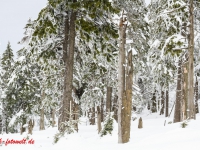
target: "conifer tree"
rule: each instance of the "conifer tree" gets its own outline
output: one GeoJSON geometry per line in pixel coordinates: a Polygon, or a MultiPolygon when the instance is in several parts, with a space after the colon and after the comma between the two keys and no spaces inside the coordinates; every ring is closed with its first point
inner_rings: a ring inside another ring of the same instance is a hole
{"type": "Polygon", "coordinates": [[[9,122],[11,118],[13,111],[12,107],[8,104],[13,102],[13,94],[14,96],[13,90],[9,85],[9,83],[12,78],[11,73],[12,75],[13,70],[14,60],[13,50],[11,48],[10,42],[8,42],[6,50],[5,50],[1,59],[1,90],[2,92],[1,96],[2,112],[2,123],[3,131],[7,133],[9,132],[8,127],[9,122]]]}

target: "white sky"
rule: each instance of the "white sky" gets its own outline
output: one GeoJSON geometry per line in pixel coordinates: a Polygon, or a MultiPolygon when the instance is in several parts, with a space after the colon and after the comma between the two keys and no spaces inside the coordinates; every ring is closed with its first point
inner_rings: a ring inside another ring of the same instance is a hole
{"type": "Polygon", "coordinates": [[[47,0],[0,0],[0,54],[1,54],[5,51],[8,41],[10,41],[11,45],[12,48],[14,52],[18,51],[22,46],[16,43],[22,39],[24,31],[23,27],[24,28],[29,18],[34,19],[32,20],[37,19],[37,16],[41,9],[45,7],[47,2],[47,0]]]}
{"type": "MultiPolygon", "coordinates": [[[[0,0],[0,54],[1,54],[5,51],[8,41],[10,41],[11,45],[12,48],[14,52],[18,51],[22,46],[18,44],[17,43],[22,39],[24,31],[23,27],[24,28],[29,18],[34,19],[32,20],[37,19],[37,16],[41,9],[46,6],[47,0],[0,0]]],[[[149,4],[151,0],[145,0],[147,5],[149,4]]]]}

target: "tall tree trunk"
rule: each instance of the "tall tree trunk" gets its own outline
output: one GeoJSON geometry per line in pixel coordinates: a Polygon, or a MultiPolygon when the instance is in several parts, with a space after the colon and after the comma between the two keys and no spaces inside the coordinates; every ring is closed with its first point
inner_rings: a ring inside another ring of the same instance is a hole
{"type": "Polygon", "coordinates": [[[126,36],[126,32],[127,24],[123,24],[123,20],[125,20],[122,15],[120,20],[119,27],[119,36],[120,40],[119,47],[120,45],[119,54],[119,61],[118,80],[119,84],[118,89],[118,103],[119,101],[118,110],[118,142],[121,143],[126,143],[129,141],[130,137],[130,129],[131,119],[132,101],[132,94],[133,74],[132,55],[132,51],[129,51],[128,54],[128,61],[126,69],[126,76],[125,73],[125,63],[126,65],[125,58],[125,54],[126,54],[125,50],[126,36]]]}
{"type": "Polygon", "coordinates": [[[183,59],[179,58],[178,69],[178,77],[177,82],[176,97],[175,110],[174,115],[174,119],[173,121],[174,123],[182,121],[181,120],[181,103],[182,95],[181,86],[182,72],[181,68],[182,64],[182,60],[183,59]]]}
{"type": "Polygon", "coordinates": [[[72,86],[73,74],[74,56],[75,38],[75,30],[76,12],[72,10],[69,12],[68,10],[68,14],[65,23],[65,34],[63,46],[63,57],[65,65],[64,85],[63,93],[63,97],[60,117],[59,118],[59,124],[58,129],[63,132],[65,127],[60,123],[64,122],[69,121],[69,113],[67,112],[70,112],[70,100],[71,102],[73,101],[72,96],[72,86]],[[70,14],[70,16],[68,15],[70,14]]]}
{"type": "Polygon", "coordinates": [[[196,113],[199,113],[198,102],[198,80],[196,75],[195,91],[195,105],[196,113]]]}
{"type": "Polygon", "coordinates": [[[165,117],[168,117],[169,113],[169,92],[167,88],[166,92],[165,105],[166,103],[165,110],[165,117]]]}
{"type": "Polygon", "coordinates": [[[98,134],[99,134],[102,128],[101,125],[101,115],[100,108],[101,107],[97,106],[97,120],[98,134]]]}
{"type": "Polygon", "coordinates": [[[123,102],[125,98],[125,52],[126,32],[127,25],[124,25],[123,22],[123,15],[120,19],[119,28],[119,36],[120,40],[119,45],[119,61],[118,78],[118,83],[119,81],[118,90],[118,143],[125,143],[124,139],[124,130],[125,124],[123,118],[124,115],[123,114],[125,106],[123,106],[123,102]]]}
{"type": "Polygon", "coordinates": [[[107,93],[106,106],[106,111],[107,113],[111,112],[111,103],[112,91],[112,87],[107,87],[107,93]]]}
{"type": "Polygon", "coordinates": [[[20,132],[21,134],[26,131],[26,128],[24,126],[26,123],[26,119],[23,115],[22,120],[21,131],[20,132]]]}
{"type": "Polygon", "coordinates": [[[189,48],[188,51],[189,56],[188,61],[189,65],[188,68],[189,66],[188,73],[188,106],[187,111],[188,109],[187,114],[188,112],[187,117],[190,119],[195,119],[196,117],[194,102],[194,21],[193,14],[194,16],[193,0],[190,0],[190,11],[189,9],[190,14],[189,21],[190,19],[189,32],[189,46],[188,44],[189,48]]]}

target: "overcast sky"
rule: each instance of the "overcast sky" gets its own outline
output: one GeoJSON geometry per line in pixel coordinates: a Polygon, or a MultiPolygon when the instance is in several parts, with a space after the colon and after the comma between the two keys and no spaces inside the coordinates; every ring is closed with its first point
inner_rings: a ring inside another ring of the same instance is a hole
{"type": "MultiPolygon", "coordinates": [[[[12,49],[13,49],[14,53],[23,47],[17,43],[22,39],[24,31],[23,27],[24,28],[29,18],[34,19],[32,20],[37,19],[38,14],[42,8],[46,7],[47,0],[0,0],[0,54],[1,54],[5,51],[8,41],[10,41],[12,49]]],[[[148,5],[151,1],[149,0],[145,0],[148,5]]]]}
{"type": "Polygon", "coordinates": [[[8,41],[10,41],[11,45],[12,48],[14,52],[18,51],[21,47],[21,45],[17,44],[21,39],[25,30],[23,29],[25,26],[29,18],[33,19],[37,19],[38,14],[40,10],[46,6],[47,0],[0,0],[0,54],[1,54],[5,51],[8,41]]]}

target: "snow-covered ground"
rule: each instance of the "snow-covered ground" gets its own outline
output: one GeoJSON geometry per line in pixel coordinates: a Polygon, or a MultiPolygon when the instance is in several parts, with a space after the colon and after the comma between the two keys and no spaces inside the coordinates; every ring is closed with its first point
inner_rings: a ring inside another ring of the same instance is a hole
{"type": "MultiPolygon", "coordinates": [[[[35,150],[39,149],[46,150],[105,150],[190,150],[188,149],[196,150],[200,150],[200,114],[197,115],[197,119],[189,121],[188,126],[182,129],[180,123],[168,124],[172,119],[173,115],[171,115],[171,118],[166,119],[165,117],[157,114],[149,114],[148,116],[146,112],[144,114],[138,115],[138,120],[132,121],[131,132],[131,138],[129,143],[125,144],[118,144],[117,130],[117,126],[116,122],[113,134],[101,137],[97,134],[97,125],[92,126],[87,123],[85,118],[81,118],[82,122],[79,126],[79,133],[68,135],[60,140],[57,144],[53,144],[53,137],[57,131],[57,128],[49,128],[44,131],[35,131],[40,127],[35,127],[33,134],[28,138],[34,140],[34,144],[8,144],[6,147],[4,143],[1,147],[0,145],[0,150],[35,150]],[[139,116],[141,116],[143,120],[143,129],[137,129],[139,116]],[[165,119],[166,121],[166,126],[164,126],[165,119]]],[[[8,134],[0,135],[0,139],[6,141],[7,139],[12,140],[21,140],[27,137],[27,132],[22,135],[18,134],[8,134]]]]}

